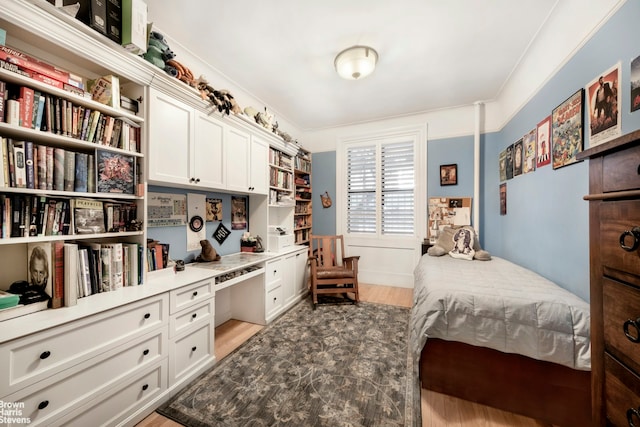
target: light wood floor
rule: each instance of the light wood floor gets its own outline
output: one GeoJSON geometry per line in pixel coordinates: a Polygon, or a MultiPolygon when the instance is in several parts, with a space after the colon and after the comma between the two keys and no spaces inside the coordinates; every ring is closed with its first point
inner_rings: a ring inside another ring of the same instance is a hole
{"type": "MultiPolygon", "coordinates": [[[[536,420],[435,392],[422,389],[421,396],[423,427],[543,427],[552,427],[547,424],[536,420]]],[[[214,344],[216,359],[220,360],[240,345],[247,339],[260,330],[262,326],[234,320],[230,320],[215,329],[215,340],[214,344]]],[[[362,301],[373,302],[408,307],[412,305],[412,289],[374,285],[360,284],[360,296],[362,301]]],[[[154,412],[139,423],[136,427],[179,427],[182,426],[154,412]]]]}

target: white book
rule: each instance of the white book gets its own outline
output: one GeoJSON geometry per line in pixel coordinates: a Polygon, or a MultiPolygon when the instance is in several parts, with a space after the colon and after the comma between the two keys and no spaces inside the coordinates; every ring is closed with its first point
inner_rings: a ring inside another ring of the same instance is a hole
{"type": "Polygon", "coordinates": [[[16,188],[26,188],[26,162],[25,155],[24,142],[20,141],[14,141],[13,150],[14,162],[15,178],[16,188]]]}
{"type": "Polygon", "coordinates": [[[16,125],[16,126],[20,124],[20,102],[14,99],[10,99],[6,101],[6,124],[16,125]]]}
{"type": "Polygon", "coordinates": [[[4,164],[2,160],[5,155],[6,145],[7,144],[3,141],[4,139],[5,138],[0,138],[0,187],[4,187],[8,186],[5,180],[5,168],[4,164]]]}
{"type": "Polygon", "coordinates": [[[122,243],[113,243],[109,244],[103,244],[103,248],[106,247],[111,249],[110,277],[111,283],[110,290],[116,290],[122,288],[124,283],[123,276],[123,254],[122,243]]]}
{"type": "Polygon", "coordinates": [[[64,306],[71,306],[76,305],[78,296],[77,292],[78,286],[78,248],[77,244],[69,243],[64,243],[64,306]]]}
{"type": "Polygon", "coordinates": [[[111,281],[111,273],[112,253],[112,249],[109,245],[103,244],[100,251],[101,255],[102,271],[101,292],[108,292],[112,290],[111,281]]]}
{"type": "Polygon", "coordinates": [[[138,280],[139,270],[139,253],[138,244],[134,243],[129,243],[125,244],[128,248],[129,268],[129,286],[135,286],[139,284],[138,280]]]}
{"type": "Polygon", "coordinates": [[[83,248],[78,250],[80,270],[80,274],[81,286],[83,290],[83,295],[88,296],[92,294],[90,272],[90,268],[88,256],[88,250],[85,248],[83,248]]]}

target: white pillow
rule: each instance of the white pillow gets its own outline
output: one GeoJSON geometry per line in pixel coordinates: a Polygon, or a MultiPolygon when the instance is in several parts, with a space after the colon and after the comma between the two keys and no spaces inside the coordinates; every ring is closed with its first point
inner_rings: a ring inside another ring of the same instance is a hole
{"type": "Polygon", "coordinates": [[[475,253],[474,247],[475,237],[475,232],[470,228],[459,228],[452,237],[453,249],[448,253],[454,258],[469,260],[473,260],[475,253]]]}

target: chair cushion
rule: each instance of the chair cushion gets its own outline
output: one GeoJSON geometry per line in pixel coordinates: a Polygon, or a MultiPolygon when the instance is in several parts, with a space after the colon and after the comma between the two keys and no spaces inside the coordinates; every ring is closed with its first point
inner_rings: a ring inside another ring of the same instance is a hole
{"type": "Polygon", "coordinates": [[[319,280],[330,279],[351,278],[355,277],[353,270],[337,269],[317,269],[317,277],[319,280]]]}

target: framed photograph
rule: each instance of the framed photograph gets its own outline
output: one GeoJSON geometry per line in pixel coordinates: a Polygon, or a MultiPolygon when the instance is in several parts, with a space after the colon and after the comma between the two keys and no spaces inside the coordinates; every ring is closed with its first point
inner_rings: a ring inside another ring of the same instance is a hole
{"type": "Polygon", "coordinates": [[[506,148],[505,150],[501,151],[499,155],[499,177],[500,181],[506,181],[507,177],[506,172],[506,148]]]}
{"type": "Polygon", "coordinates": [[[96,176],[97,184],[96,186],[97,192],[106,193],[134,194],[135,184],[135,161],[134,157],[120,153],[102,150],[98,149],[96,155],[96,176]]]}
{"type": "Polygon", "coordinates": [[[514,160],[513,162],[514,157],[513,152],[514,154],[514,144],[510,144],[506,149],[505,161],[505,165],[506,179],[508,180],[513,178],[514,176],[514,160]]]}
{"type": "Polygon", "coordinates": [[[576,155],[583,150],[584,139],[583,136],[583,117],[584,89],[581,88],[558,106],[552,112],[552,163],[553,169],[555,169],[578,162],[576,155]]]}
{"type": "Polygon", "coordinates": [[[524,156],[523,139],[520,139],[512,145],[514,146],[513,150],[513,176],[520,176],[523,172],[523,162],[524,156]]]}
{"type": "Polygon", "coordinates": [[[550,164],[551,160],[550,152],[551,116],[548,116],[539,123],[538,123],[536,131],[536,140],[537,158],[536,167],[538,168],[550,164]]]}
{"type": "Polygon", "coordinates": [[[46,293],[50,298],[52,295],[52,257],[51,259],[52,246],[52,242],[30,242],[27,244],[28,260],[28,279],[29,285],[35,287],[40,291],[46,293]]]}
{"type": "Polygon", "coordinates": [[[631,61],[630,68],[630,76],[631,74],[630,83],[630,111],[633,112],[640,109],[640,55],[631,61]]]}
{"type": "Polygon", "coordinates": [[[610,140],[621,135],[621,122],[619,113],[620,97],[620,92],[618,89],[618,82],[620,82],[621,64],[619,63],[614,66],[597,77],[586,86],[587,100],[587,107],[589,123],[588,129],[589,135],[589,147],[595,146],[610,140]]]}
{"type": "Polygon", "coordinates": [[[523,141],[524,156],[523,167],[523,174],[535,171],[536,165],[536,129],[533,129],[525,135],[524,134],[523,141]]]}
{"type": "Polygon", "coordinates": [[[440,186],[453,185],[457,185],[457,164],[450,164],[446,165],[440,165],[440,186]]]}
{"type": "Polygon", "coordinates": [[[507,188],[506,183],[502,183],[499,187],[500,211],[500,215],[506,215],[507,213],[507,188]]]}

